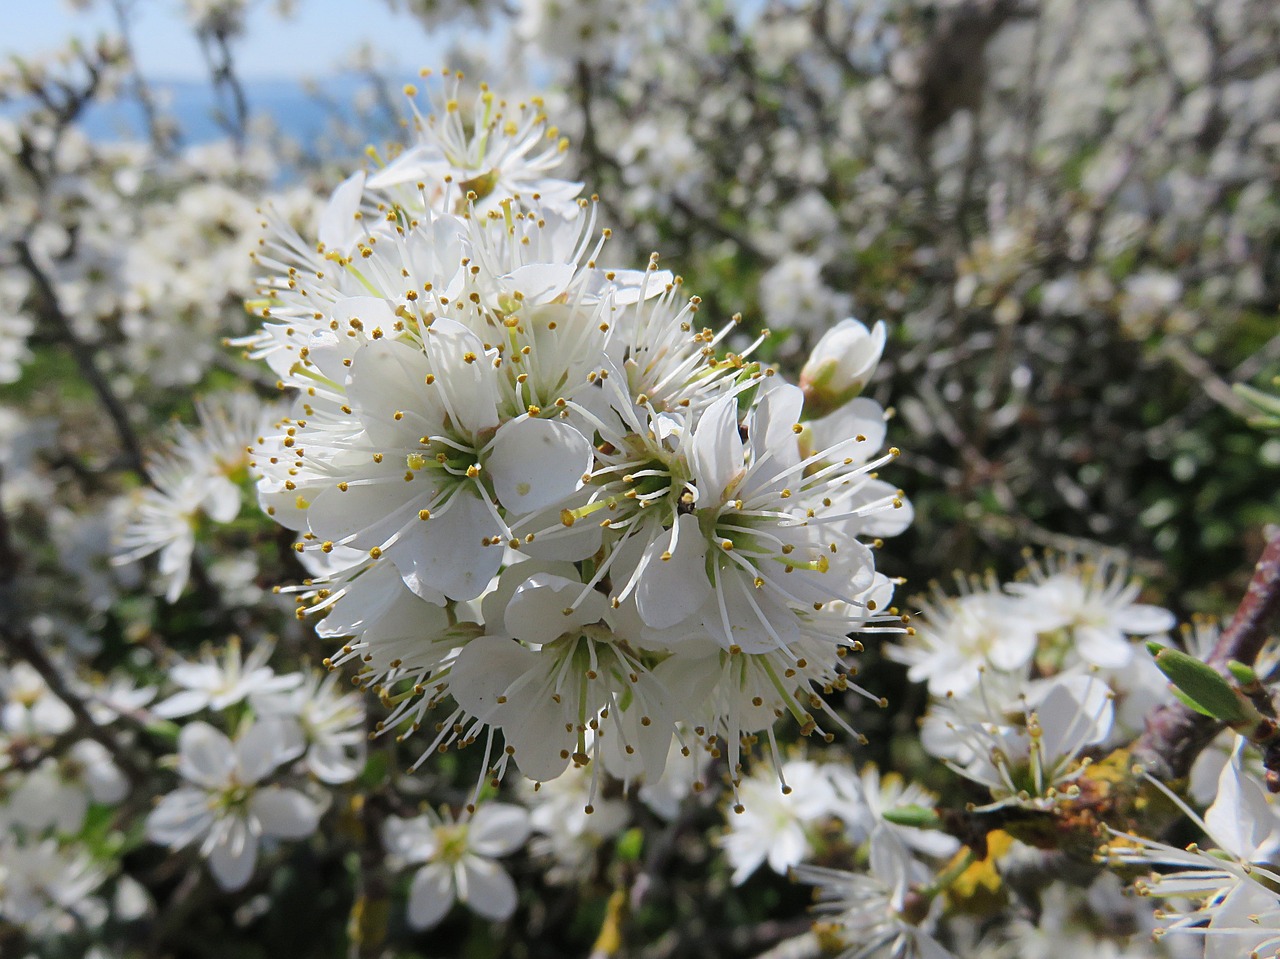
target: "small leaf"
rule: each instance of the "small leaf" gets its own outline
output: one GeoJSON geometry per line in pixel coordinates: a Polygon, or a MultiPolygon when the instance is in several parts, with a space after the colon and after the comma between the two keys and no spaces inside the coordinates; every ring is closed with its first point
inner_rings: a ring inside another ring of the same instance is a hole
{"type": "Polygon", "coordinates": [[[1230,660],[1227,664],[1227,668],[1240,686],[1243,687],[1252,686],[1260,683],[1259,677],[1253,668],[1245,664],[1235,660],[1230,660]]]}
{"type": "Polygon", "coordinates": [[[1256,713],[1225,678],[1209,665],[1183,652],[1150,641],[1147,648],[1155,652],[1155,663],[1180,692],[1190,699],[1191,703],[1201,711],[1219,720],[1235,726],[1253,721],[1256,713]]]}
{"type": "Polygon", "coordinates": [[[885,821],[898,825],[917,828],[932,829],[942,829],[942,821],[934,809],[915,805],[907,805],[882,811],[882,817],[885,821]]]}

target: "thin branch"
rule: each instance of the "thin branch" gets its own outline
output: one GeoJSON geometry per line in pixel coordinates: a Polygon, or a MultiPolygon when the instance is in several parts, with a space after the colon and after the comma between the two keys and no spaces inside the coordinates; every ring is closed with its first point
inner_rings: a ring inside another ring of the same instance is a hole
{"type": "Polygon", "coordinates": [[[97,395],[112,422],[130,467],[149,484],[154,484],[147,468],[140,441],[130,422],[126,411],[107,380],[96,365],[92,351],[81,341],[60,302],[51,281],[36,261],[26,239],[20,238],[14,244],[20,264],[31,280],[40,303],[41,312],[50,319],[69,348],[82,375],[97,395]]]}

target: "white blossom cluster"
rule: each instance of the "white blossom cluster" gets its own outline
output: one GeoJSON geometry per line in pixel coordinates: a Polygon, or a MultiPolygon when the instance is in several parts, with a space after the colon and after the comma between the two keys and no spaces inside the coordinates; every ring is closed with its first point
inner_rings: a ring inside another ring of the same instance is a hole
{"type": "Polygon", "coordinates": [[[320,635],[344,642],[330,664],[355,663],[361,682],[394,707],[387,727],[422,728],[423,754],[482,742],[487,774],[499,778],[512,761],[529,778],[546,782],[595,758],[619,778],[661,779],[673,738],[725,757],[736,782],[743,750],[789,713],[805,731],[849,725],[820,695],[846,686],[849,633],[886,619],[893,586],[875,567],[870,544],[907,526],[912,513],[901,492],[876,475],[897,453],[884,450],[885,416],[872,400],[853,399],[880,355],[885,335],[848,320],[816,354],[803,391],[750,358],[755,342],[735,352],[734,322],[717,331],[700,325],[699,304],[653,257],[642,271],[612,264],[593,200],[578,199],[580,185],[551,176],[563,148],[537,102],[507,103],[485,88],[469,103],[450,76],[435,114],[415,119],[417,142],[347,179],[334,193],[310,242],[273,218],[262,250],[261,331],[243,341],[297,397],[289,416],[252,448],[261,501],[269,515],[300,534],[296,550],[321,572],[304,592],[299,615],[318,614],[320,635]]]}
{"type": "Polygon", "coordinates": [[[1136,601],[1141,586],[1121,563],[1048,555],[1043,562],[1030,560],[1023,576],[1004,586],[989,580],[970,583],[961,595],[949,598],[938,589],[903,641],[886,648],[889,657],[909,666],[908,678],[928,685],[931,703],[921,723],[921,743],[927,751],[991,791],[991,802],[1049,809],[1071,790],[1071,784],[1083,769],[1078,760],[1086,749],[1119,744],[1141,731],[1141,717],[1151,706],[1168,699],[1167,682],[1134,638],[1161,637],[1176,624],[1171,612],[1136,601]]]}

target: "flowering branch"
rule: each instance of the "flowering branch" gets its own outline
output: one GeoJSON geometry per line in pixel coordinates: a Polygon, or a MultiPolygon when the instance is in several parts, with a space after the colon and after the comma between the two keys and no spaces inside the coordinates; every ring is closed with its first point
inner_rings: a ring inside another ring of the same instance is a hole
{"type": "MultiPolygon", "coordinates": [[[[1248,588],[1229,625],[1220,637],[1207,660],[1208,664],[1226,676],[1226,665],[1230,660],[1252,666],[1266,640],[1271,627],[1280,616],[1280,531],[1271,537],[1258,562],[1248,588]]],[[[1223,727],[1223,722],[1199,713],[1180,703],[1159,706],[1146,718],[1146,729],[1133,748],[1133,761],[1164,780],[1177,779],[1187,775],[1196,757],[1223,727]]]]}

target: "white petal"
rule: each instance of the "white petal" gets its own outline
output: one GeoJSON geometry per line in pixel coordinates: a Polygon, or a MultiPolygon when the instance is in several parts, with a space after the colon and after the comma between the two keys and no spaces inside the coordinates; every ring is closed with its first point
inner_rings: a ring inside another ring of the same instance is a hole
{"type": "Polygon", "coordinates": [[[235,752],[230,740],[218,730],[204,722],[193,722],[184,727],[178,737],[179,752],[178,770],[185,779],[212,789],[220,788],[227,783],[235,764],[235,752]]]}
{"type": "Polygon", "coordinates": [[[646,564],[636,590],[637,607],[641,617],[648,626],[658,629],[674,626],[693,614],[702,606],[712,588],[706,572],[707,544],[695,515],[685,514],[678,517],[672,538],[661,536],[648,547],[641,562],[646,564]],[[670,549],[671,539],[675,539],[675,549],[670,549]]]}
{"type": "Polygon", "coordinates": [[[1244,860],[1252,860],[1259,849],[1275,829],[1277,823],[1262,789],[1245,772],[1242,762],[1241,751],[1243,739],[1238,738],[1230,761],[1219,775],[1217,796],[1205,815],[1205,822],[1211,836],[1223,849],[1244,860]]]}
{"type": "Polygon", "coordinates": [[[422,436],[440,433],[445,412],[424,380],[433,370],[422,350],[405,343],[383,338],[366,343],[353,357],[347,381],[349,402],[374,445],[413,450],[422,436]]]}
{"type": "Polygon", "coordinates": [[[174,847],[185,846],[208,833],[214,821],[210,806],[210,795],[203,790],[180,788],[161,799],[148,816],[146,822],[147,837],[152,841],[174,847]]]}
{"type": "Polygon", "coordinates": [[[691,460],[696,476],[700,507],[722,502],[733,484],[742,473],[744,464],[743,445],[738,428],[737,398],[730,395],[717,400],[702,415],[694,432],[691,460]]]}
{"type": "Polygon", "coordinates": [[[1153,605],[1133,604],[1119,611],[1114,620],[1116,626],[1124,632],[1133,635],[1144,636],[1168,631],[1176,625],[1176,619],[1170,611],[1153,605]]]}
{"type": "Polygon", "coordinates": [[[496,533],[495,524],[485,503],[468,488],[454,492],[442,514],[432,516],[397,544],[396,563],[410,589],[419,584],[438,591],[455,600],[472,599],[482,594],[501,566],[504,554],[502,545],[484,545],[485,538],[496,533]]]}
{"type": "Polygon", "coordinates": [[[391,856],[410,863],[427,862],[435,856],[438,845],[435,830],[438,823],[431,815],[425,814],[406,819],[393,815],[388,816],[383,827],[383,845],[391,856]]]}
{"type": "Polygon", "coordinates": [[[482,342],[474,333],[456,321],[438,319],[424,332],[423,345],[436,376],[432,385],[426,388],[440,391],[439,402],[449,413],[456,426],[475,435],[498,426],[496,373],[482,342]]]}
{"type": "Polygon", "coordinates": [[[449,868],[441,863],[430,863],[415,874],[409,892],[407,918],[410,926],[415,929],[426,929],[437,925],[452,907],[455,896],[453,880],[449,868]]]}
{"type": "Polygon", "coordinates": [[[473,715],[488,722],[498,721],[506,711],[507,704],[498,704],[497,698],[505,695],[512,683],[537,666],[536,654],[512,640],[491,636],[480,636],[463,647],[452,667],[449,679],[450,691],[459,705],[473,715]]]}
{"type": "Polygon", "coordinates": [[[497,921],[508,919],[514,913],[517,902],[517,890],[509,875],[496,863],[489,859],[468,855],[463,860],[461,866],[464,872],[466,888],[460,891],[460,897],[473,911],[486,918],[497,921]]]}
{"type": "Polygon", "coordinates": [[[499,279],[502,290],[508,293],[520,292],[523,304],[527,307],[549,302],[564,292],[577,271],[576,265],[563,263],[534,263],[520,267],[499,279]]]}
{"type": "Polygon", "coordinates": [[[159,717],[169,719],[178,718],[192,714],[209,705],[210,695],[205,689],[189,689],[181,691],[157,704],[153,707],[152,712],[159,717]]]}
{"type": "Polygon", "coordinates": [[[285,754],[285,749],[291,739],[283,728],[285,720],[264,719],[256,722],[239,736],[235,748],[241,782],[249,784],[256,783],[276,769],[285,754]]]}
{"type": "Polygon", "coordinates": [[[504,612],[504,621],[507,632],[526,642],[543,645],[554,640],[564,633],[587,624],[598,622],[606,617],[608,604],[603,595],[593,590],[589,592],[577,608],[566,615],[571,603],[580,597],[584,588],[581,582],[545,573],[538,573],[531,576],[517,588],[504,612]]]}
{"type": "Polygon", "coordinates": [[[223,840],[213,847],[209,855],[210,869],[219,886],[226,891],[234,891],[245,886],[253,874],[259,840],[242,819],[225,820],[223,840]]]}
{"type": "Polygon", "coordinates": [[[355,239],[365,231],[355,216],[361,200],[365,182],[364,171],[356,171],[334,190],[322,213],[317,230],[318,240],[330,249],[345,253],[355,239]]]}
{"type": "Polygon", "coordinates": [[[316,830],[321,809],[309,798],[296,790],[271,787],[255,792],[250,801],[250,811],[261,823],[264,835],[287,839],[299,839],[310,835],[316,830]]]}
{"type": "Polygon", "coordinates": [[[1082,658],[1088,662],[1104,668],[1121,668],[1127,666],[1132,658],[1132,647],[1116,628],[1108,630],[1089,626],[1078,625],[1074,628],[1073,633],[1077,650],[1082,658]]]}
{"type": "Polygon", "coordinates": [[[507,422],[497,431],[486,466],[490,470],[498,500],[511,514],[521,516],[551,506],[566,498],[583,485],[583,477],[592,466],[592,449],[589,440],[572,426],[563,422],[539,419],[524,419],[507,422]]]}
{"type": "Polygon", "coordinates": [[[499,857],[514,852],[522,846],[530,832],[529,814],[525,808],[514,804],[488,803],[479,808],[472,819],[468,831],[468,841],[469,849],[479,855],[489,857],[499,857]]]}

